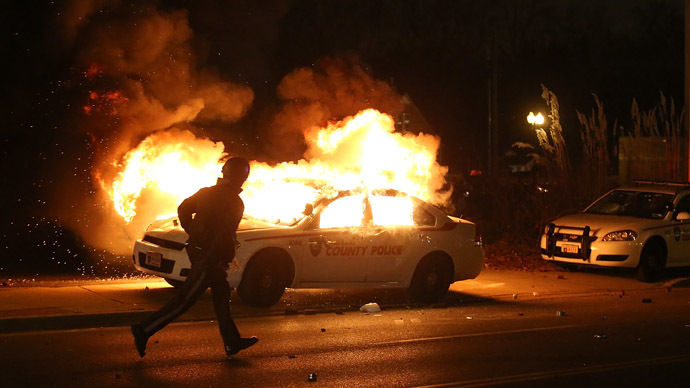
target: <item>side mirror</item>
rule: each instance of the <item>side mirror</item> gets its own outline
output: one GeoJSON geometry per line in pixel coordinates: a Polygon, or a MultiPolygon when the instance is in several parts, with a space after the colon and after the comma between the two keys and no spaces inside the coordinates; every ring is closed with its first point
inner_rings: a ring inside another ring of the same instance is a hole
{"type": "Polygon", "coordinates": [[[680,211],[676,216],[676,220],[681,221],[686,221],[690,220],[690,212],[680,211]]]}
{"type": "MultiPolygon", "coordinates": [[[[305,216],[309,216],[313,214],[314,208],[312,204],[311,203],[307,203],[305,206],[305,210],[304,208],[303,213],[305,216]]],[[[688,214],[688,215],[690,219],[690,214],[688,214]]]]}

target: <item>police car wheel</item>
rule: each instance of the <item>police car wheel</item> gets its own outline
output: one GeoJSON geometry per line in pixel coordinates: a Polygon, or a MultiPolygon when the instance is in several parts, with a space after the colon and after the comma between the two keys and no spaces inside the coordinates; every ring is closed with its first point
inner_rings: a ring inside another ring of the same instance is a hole
{"type": "Polygon", "coordinates": [[[278,302],[282,296],[286,286],[283,274],[287,272],[280,261],[270,257],[257,257],[251,261],[244,271],[241,282],[237,289],[238,294],[242,301],[249,305],[257,307],[268,307],[278,302]]]}
{"type": "Polygon", "coordinates": [[[424,257],[418,265],[411,282],[409,291],[413,299],[421,302],[432,303],[440,300],[445,296],[452,281],[453,271],[453,266],[450,258],[438,255],[424,257]]]}
{"type": "Polygon", "coordinates": [[[650,243],[644,247],[640,256],[640,262],[637,268],[636,275],[637,279],[643,282],[654,282],[658,280],[664,271],[665,263],[665,253],[663,247],[658,243],[650,243]]]}

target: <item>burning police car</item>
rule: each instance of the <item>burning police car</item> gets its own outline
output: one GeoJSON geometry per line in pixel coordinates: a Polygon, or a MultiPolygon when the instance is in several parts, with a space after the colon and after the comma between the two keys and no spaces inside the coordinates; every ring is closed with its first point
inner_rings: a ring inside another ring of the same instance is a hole
{"type": "MultiPolygon", "coordinates": [[[[281,226],[244,216],[237,231],[237,254],[228,271],[228,280],[245,303],[256,306],[271,306],[280,299],[286,287],[299,288],[348,288],[353,287],[408,288],[413,297],[421,301],[432,302],[443,298],[452,282],[476,277],[483,267],[484,253],[475,225],[468,221],[449,216],[436,208],[416,198],[395,193],[365,194],[341,193],[334,198],[319,200],[307,206],[303,217],[290,226],[281,226]]],[[[179,225],[178,218],[174,217],[151,224],[143,238],[137,241],[134,248],[134,263],[139,270],[162,277],[175,286],[189,274],[190,264],[185,247],[187,235],[179,225]]]]}
{"type": "Polygon", "coordinates": [[[581,213],[556,219],[546,227],[540,242],[542,259],[546,260],[581,265],[594,265],[598,266],[636,268],[638,280],[650,282],[656,280],[664,268],[690,265],[690,185],[653,182],[637,182],[637,186],[620,188],[610,191],[590,205],[581,213]]]}

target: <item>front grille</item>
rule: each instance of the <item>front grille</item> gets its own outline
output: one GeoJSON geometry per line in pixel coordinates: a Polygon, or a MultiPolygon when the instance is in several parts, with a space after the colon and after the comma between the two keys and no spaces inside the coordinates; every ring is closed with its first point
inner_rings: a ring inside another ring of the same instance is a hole
{"type": "Polygon", "coordinates": [[[160,238],[148,235],[145,235],[143,240],[157,245],[161,247],[180,251],[184,249],[186,245],[185,243],[181,243],[160,238]]]}
{"type": "MultiPolygon", "coordinates": [[[[565,258],[574,258],[583,259],[581,250],[578,251],[578,253],[567,253],[562,251],[560,247],[555,247],[554,250],[553,255],[551,255],[549,251],[546,249],[541,248],[541,253],[544,255],[549,256],[555,256],[565,258]]],[[[586,256],[589,257],[589,254],[586,256]]],[[[592,251],[587,251],[590,252],[592,251]]]]}
{"type": "Polygon", "coordinates": [[[162,258],[161,260],[161,264],[160,268],[146,264],[146,253],[143,252],[139,252],[139,265],[144,268],[159,272],[168,274],[172,273],[175,262],[173,260],[162,258]]]}
{"type": "Polygon", "coordinates": [[[552,223],[548,227],[546,233],[547,242],[545,250],[542,250],[542,253],[550,257],[556,256],[566,258],[578,258],[584,260],[589,259],[591,252],[591,242],[595,241],[596,237],[590,235],[590,226],[581,227],[571,227],[559,226],[552,223]],[[564,252],[562,246],[558,246],[556,242],[564,244],[575,244],[579,245],[577,253],[564,252]],[[581,233],[561,233],[562,229],[569,229],[577,231],[581,233]]]}
{"type": "Polygon", "coordinates": [[[599,255],[596,260],[597,261],[625,261],[630,256],[628,255],[599,255]]]}

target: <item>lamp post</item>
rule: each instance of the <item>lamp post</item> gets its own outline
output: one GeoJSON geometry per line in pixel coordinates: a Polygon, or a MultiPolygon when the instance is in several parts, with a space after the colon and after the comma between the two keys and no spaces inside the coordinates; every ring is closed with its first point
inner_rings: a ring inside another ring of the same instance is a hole
{"type": "Polygon", "coordinates": [[[538,112],[536,115],[532,112],[531,111],[527,117],[527,122],[532,125],[534,126],[539,125],[543,125],[545,121],[545,119],[542,113],[538,112]]]}

